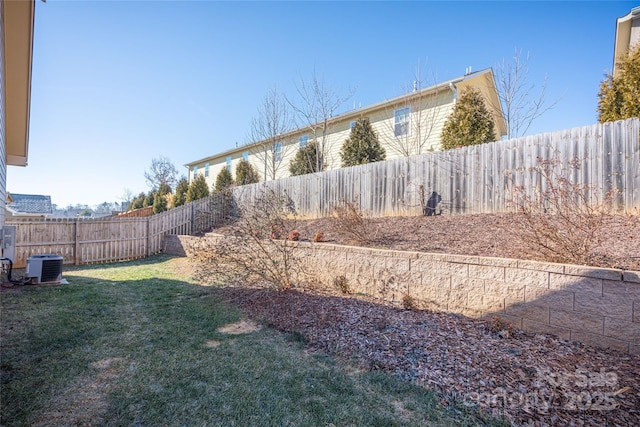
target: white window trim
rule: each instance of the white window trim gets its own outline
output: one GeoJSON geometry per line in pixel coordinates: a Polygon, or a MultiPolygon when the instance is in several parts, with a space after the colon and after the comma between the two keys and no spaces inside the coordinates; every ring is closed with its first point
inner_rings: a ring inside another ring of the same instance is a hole
{"type": "Polygon", "coordinates": [[[274,159],[277,163],[278,162],[282,161],[282,152],[283,146],[282,142],[278,142],[275,144],[274,151],[274,159]]]}
{"type": "Polygon", "coordinates": [[[309,141],[309,136],[310,135],[306,134],[299,137],[298,142],[299,148],[303,148],[307,146],[309,141]],[[303,143],[304,140],[304,145],[303,143]]]}
{"type": "Polygon", "coordinates": [[[411,135],[411,106],[407,106],[394,110],[394,126],[393,131],[395,137],[403,137],[411,135]],[[398,118],[399,114],[398,113],[403,110],[407,110],[404,113],[405,120],[402,122],[398,122],[398,118]],[[405,126],[404,132],[398,133],[397,131],[397,126],[405,126]]]}

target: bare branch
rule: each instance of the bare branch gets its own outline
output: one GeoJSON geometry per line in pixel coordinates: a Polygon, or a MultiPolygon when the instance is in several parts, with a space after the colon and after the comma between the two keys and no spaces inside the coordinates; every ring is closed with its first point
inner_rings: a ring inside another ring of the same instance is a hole
{"type": "Polygon", "coordinates": [[[258,115],[251,121],[249,138],[252,154],[260,161],[262,168],[263,180],[276,179],[279,173],[285,165],[283,161],[289,152],[294,146],[283,141],[283,135],[291,131],[293,126],[292,115],[284,96],[278,90],[275,85],[264,98],[262,103],[258,108],[258,115]]]}
{"type": "Polygon", "coordinates": [[[427,152],[434,149],[432,145],[437,131],[445,113],[444,108],[445,100],[442,96],[444,92],[450,89],[437,89],[437,76],[435,72],[431,72],[431,78],[427,80],[422,74],[420,61],[414,72],[414,80],[403,89],[408,96],[405,101],[392,105],[387,114],[391,117],[388,127],[379,133],[392,151],[406,157],[427,152]],[[399,135],[396,131],[396,125],[394,119],[394,112],[399,108],[410,108],[407,131],[399,135]],[[423,89],[430,86],[436,87],[435,91],[424,93],[423,89]]]}
{"type": "Polygon", "coordinates": [[[529,82],[529,63],[530,57],[529,52],[523,60],[522,55],[522,50],[515,49],[512,62],[508,63],[503,59],[497,70],[496,83],[499,97],[507,127],[507,138],[514,138],[524,136],[534,121],[557,105],[562,98],[549,102],[546,101],[548,79],[546,75],[538,92],[535,84],[529,82]]]}
{"type": "Polygon", "coordinates": [[[237,210],[239,215],[235,222],[228,227],[229,235],[216,237],[216,243],[199,248],[195,253],[199,262],[197,276],[199,280],[248,284],[262,284],[282,290],[293,287],[302,275],[302,258],[292,238],[295,234],[295,217],[291,209],[290,201],[286,195],[279,195],[265,186],[250,203],[238,201],[237,210]]]}
{"type": "Polygon", "coordinates": [[[326,84],[322,76],[318,76],[314,67],[311,79],[306,81],[302,77],[296,85],[296,90],[301,103],[297,104],[287,97],[287,101],[296,114],[296,120],[298,127],[308,129],[311,139],[316,142],[316,171],[321,171],[330,165],[333,159],[327,159],[327,154],[329,150],[327,138],[330,133],[331,119],[342,105],[353,96],[353,90],[346,96],[342,96],[334,89],[326,84]]]}
{"type": "Polygon", "coordinates": [[[176,168],[167,157],[162,156],[153,159],[149,170],[144,172],[144,175],[149,185],[154,191],[166,186],[173,189],[177,181],[176,178],[178,172],[176,168]]]}

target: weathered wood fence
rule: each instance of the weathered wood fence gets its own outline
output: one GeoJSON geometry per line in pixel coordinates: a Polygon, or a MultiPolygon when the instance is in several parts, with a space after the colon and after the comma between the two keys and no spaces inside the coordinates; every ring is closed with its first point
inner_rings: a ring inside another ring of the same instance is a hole
{"type": "Polygon", "coordinates": [[[141,208],[121,213],[117,215],[120,218],[139,218],[152,216],[154,215],[153,206],[149,206],[147,207],[141,208]]]}
{"type": "MultiPolygon", "coordinates": [[[[232,191],[236,204],[251,204],[263,193],[266,186],[278,194],[287,194],[292,206],[300,217],[315,218],[330,215],[333,207],[344,201],[357,201],[361,209],[372,216],[405,215],[422,215],[425,200],[434,191],[441,195],[444,213],[450,214],[502,212],[512,209],[511,202],[515,186],[522,186],[532,192],[545,189],[546,183],[534,169],[540,160],[558,160],[565,166],[572,162],[580,167],[571,169],[574,182],[592,187],[600,198],[611,190],[616,190],[615,207],[619,212],[640,213],[640,118],[577,128],[399,159],[237,187],[232,191]]],[[[15,267],[24,267],[30,255],[52,253],[63,255],[65,263],[78,264],[117,261],[146,257],[161,251],[163,238],[168,234],[197,234],[221,222],[228,214],[229,205],[223,196],[218,194],[148,218],[118,218],[55,220],[8,220],[6,225],[17,225],[15,267]]]]}
{"type": "Polygon", "coordinates": [[[583,184],[593,189],[593,194],[601,200],[611,189],[617,192],[614,208],[620,212],[640,212],[640,118],[558,131],[514,139],[345,168],[240,187],[234,191],[236,198],[243,203],[249,203],[267,186],[279,194],[287,193],[300,217],[312,218],[328,216],[335,205],[345,201],[358,201],[361,209],[373,216],[421,215],[426,200],[434,191],[441,195],[443,212],[449,214],[502,212],[514,209],[511,203],[516,186],[522,186],[532,193],[546,188],[546,182],[534,168],[539,165],[539,159],[557,161],[571,172],[571,180],[577,184],[583,184]]]}
{"type": "Polygon", "coordinates": [[[220,195],[215,195],[147,218],[122,218],[114,217],[94,219],[26,219],[11,218],[5,225],[16,225],[16,250],[14,262],[14,268],[25,268],[27,258],[33,255],[51,253],[62,255],[66,264],[82,264],[120,261],[141,258],[161,252],[163,239],[166,234],[196,234],[212,227],[222,221],[227,213],[223,205],[224,200],[220,195]]]}

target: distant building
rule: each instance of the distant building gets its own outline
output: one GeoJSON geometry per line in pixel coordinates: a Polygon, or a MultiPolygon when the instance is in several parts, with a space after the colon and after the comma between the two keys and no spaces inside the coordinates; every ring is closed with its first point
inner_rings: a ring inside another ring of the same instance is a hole
{"type": "Polygon", "coordinates": [[[47,217],[53,215],[53,209],[50,196],[46,195],[38,195],[16,194],[8,193],[6,208],[6,213],[7,217],[47,217]]]}
{"type": "Polygon", "coordinates": [[[627,55],[633,46],[640,44],[640,6],[634,8],[626,15],[616,20],[616,31],[614,53],[613,76],[617,77],[619,73],[618,65],[627,55]]]}
{"type": "MultiPolygon", "coordinates": [[[[317,124],[319,128],[326,125],[326,170],[341,168],[340,149],[347,138],[354,123],[361,118],[368,118],[373,128],[377,132],[381,145],[385,148],[388,159],[424,153],[440,149],[442,127],[454,108],[459,91],[471,88],[479,90],[493,116],[497,139],[506,134],[507,130],[492,70],[490,68],[462,76],[424,89],[416,88],[410,93],[366,107],[358,108],[328,119],[326,124],[317,124]]],[[[298,150],[313,141],[314,135],[309,126],[297,129],[281,136],[281,141],[274,147],[269,147],[262,141],[239,147],[185,164],[190,182],[199,174],[203,175],[210,189],[221,169],[226,168],[234,174],[238,162],[243,159],[249,161],[259,174],[261,181],[289,176],[289,165],[298,150]],[[270,166],[275,163],[279,165],[275,174],[270,166]]]]}

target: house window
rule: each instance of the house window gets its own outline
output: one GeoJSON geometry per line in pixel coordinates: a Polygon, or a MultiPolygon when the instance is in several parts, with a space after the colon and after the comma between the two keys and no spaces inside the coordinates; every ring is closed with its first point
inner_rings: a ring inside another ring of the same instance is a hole
{"type": "Polygon", "coordinates": [[[299,148],[302,148],[307,146],[309,138],[309,135],[304,135],[299,138],[299,148]]]}
{"type": "Polygon", "coordinates": [[[198,170],[198,166],[194,166],[193,169],[193,177],[194,179],[197,178],[198,170]]]}
{"type": "Polygon", "coordinates": [[[350,129],[353,129],[355,127],[356,123],[356,121],[351,121],[350,124],[350,129]]]}
{"type": "Polygon", "coordinates": [[[394,136],[398,137],[401,136],[406,136],[410,134],[410,115],[411,111],[410,107],[405,107],[394,111],[394,136]]]}
{"type": "Polygon", "coordinates": [[[275,144],[274,151],[274,158],[276,162],[280,162],[282,159],[282,142],[278,142],[275,144]]]}
{"type": "Polygon", "coordinates": [[[242,154],[242,157],[244,161],[248,161],[249,156],[249,152],[248,151],[244,151],[242,154]]]}
{"type": "Polygon", "coordinates": [[[208,177],[209,175],[209,163],[205,163],[205,177],[208,177]]]}
{"type": "Polygon", "coordinates": [[[226,159],[226,167],[228,171],[231,171],[232,160],[231,156],[227,156],[226,159]]]}

